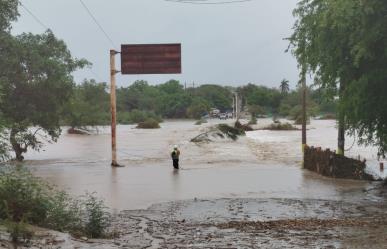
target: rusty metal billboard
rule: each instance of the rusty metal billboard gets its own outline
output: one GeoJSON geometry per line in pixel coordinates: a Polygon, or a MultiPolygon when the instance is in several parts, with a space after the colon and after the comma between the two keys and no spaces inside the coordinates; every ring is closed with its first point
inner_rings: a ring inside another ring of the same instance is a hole
{"type": "Polygon", "coordinates": [[[124,74],[181,74],[181,44],[136,44],[132,45],[128,44],[126,45],[121,45],[121,73],[124,74]]]}

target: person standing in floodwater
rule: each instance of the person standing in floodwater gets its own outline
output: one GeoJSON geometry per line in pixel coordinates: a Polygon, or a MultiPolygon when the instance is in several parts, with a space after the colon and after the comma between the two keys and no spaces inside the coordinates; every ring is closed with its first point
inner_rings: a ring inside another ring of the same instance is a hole
{"type": "Polygon", "coordinates": [[[179,150],[177,145],[175,145],[173,150],[171,154],[171,157],[173,161],[173,166],[175,169],[179,169],[179,162],[180,150],[179,150]]]}

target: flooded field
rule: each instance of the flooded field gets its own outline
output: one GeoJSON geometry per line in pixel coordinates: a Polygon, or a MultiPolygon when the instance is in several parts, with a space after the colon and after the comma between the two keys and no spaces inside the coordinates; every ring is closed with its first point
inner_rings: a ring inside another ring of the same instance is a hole
{"type": "MultiPolygon", "coordinates": [[[[327,178],[302,169],[301,160],[300,131],[275,131],[259,130],[251,132],[235,141],[227,139],[217,139],[211,143],[193,144],[190,139],[204,132],[209,127],[222,121],[211,119],[209,123],[198,126],[192,121],[165,121],[158,130],[140,130],[130,126],[118,126],[118,162],[126,167],[114,168],[110,167],[110,136],[108,128],[101,128],[97,135],[70,135],[64,133],[56,144],[49,144],[40,152],[28,152],[25,163],[34,173],[74,195],[83,195],[85,191],[95,192],[104,199],[113,212],[110,229],[119,235],[112,239],[76,239],[69,234],[37,229],[37,237],[28,248],[43,248],[49,243],[51,248],[91,248],[95,249],[132,248],[293,248],[387,248],[386,194],[380,182],[345,180],[327,178]],[[181,169],[174,172],[169,152],[176,143],[181,149],[181,169]]],[[[335,121],[312,121],[308,131],[308,145],[335,148],[336,140],[335,121]]],[[[353,138],[346,138],[351,149],[346,152],[348,156],[367,158],[368,171],[384,178],[386,173],[377,171],[378,162],[375,157],[375,148],[366,148],[352,145],[353,138]]],[[[270,119],[263,119],[257,125],[262,127],[270,123],[270,119]]],[[[0,232],[0,241],[5,241],[4,236],[0,232]]]]}
{"type": "MultiPolygon", "coordinates": [[[[369,182],[329,179],[301,169],[300,131],[254,131],[234,142],[228,140],[199,145],[189,142],[189,140],[202,132],[205,128],[219,122],[218,120],[213,120],[206,124],[197,127],[193,121],[165,121],[159,130],[139,130],[130,125],[118,127],[118,153],[119,163],[126,166],[122,168],[110,168],[110,136],[108,128],[100,128],[99,134],[82,136],[63,134],[58,143],[45,146],[44,151],[27,153],[25,164],[31,166],[35,174],[42,177],[75,195],[82,195],[85,191],[96,192],[106,200],[109,206],[116,210],[123,210],[147,208],[152,204],[177,200],[229,198],[287,198],[341,200],[355,201],[359,199],[379,200],[376,196],[365,194],[363,190],[374,187],[369,182]],[[181,161],[181,170],[177,172],[173,170],[169,156],[173,144],[178,144],[182,152],[181,161]]],[[[336,140],[335,121],[312,121],[308,133],[308,144],[335,148],[336,140]]],[[[369,160],[370,169],[377,173],[375,169],[377,165],[374,150],[355,146],[347,153],[354,157],[359,154],[369,160]]],[[[272,120],[259,120],[259,125],[264,125],[272,120]]],[[[352,144],[353,139],[348,138],[348,143],[352,144]]]]}

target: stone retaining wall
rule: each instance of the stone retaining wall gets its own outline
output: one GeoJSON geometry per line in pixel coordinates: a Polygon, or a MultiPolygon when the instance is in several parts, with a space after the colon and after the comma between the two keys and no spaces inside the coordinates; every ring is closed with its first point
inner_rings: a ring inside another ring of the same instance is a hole
{"type": "Polygon", "coordinates": [[[333,151],[328,150],[323,150],[320,148],[310,147],[306,146],[304,152],[304,168],[318,173],[325,176],[329,177],[338,178],[353,179],[362,180],[373,180],[372,176],[366,173],[365,174],[366,161],[361,161],[350,158],[337,154],[333,151]]]}

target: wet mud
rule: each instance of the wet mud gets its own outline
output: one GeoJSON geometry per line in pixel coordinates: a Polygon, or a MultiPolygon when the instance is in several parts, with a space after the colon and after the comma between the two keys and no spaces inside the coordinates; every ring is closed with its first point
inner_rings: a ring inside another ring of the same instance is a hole
{"type": "Polygon", "coordinates": [[[387,226],[386,207],[379,203],[351,203],[336,201],[314,200],[278,199],[221,199],[217,200],[196,200],[155,205],[147,210],[122,212],[122,216],[129,217],[134,215],[147,220],[145,230],[149,236],[156,240],[157,247],[152,247],[153,239],[148,242],[148,248],[366,248],[387,248],[387,226]]]}
{"type": "Polygon", "coordinates": [[[51,236],[51,245],[42,248],[229,248],[356,248],[387,248],[387,211],[385,203],[364,201],[355,203],[338,201],[298,199],[239,199],[195,200],[172,202],[153,205],[147,209],[139,210],[121,211],[114,219],[111,229],[118,233],[118,238],[106,240],[78,240],[58,234],[51,236]]]}

